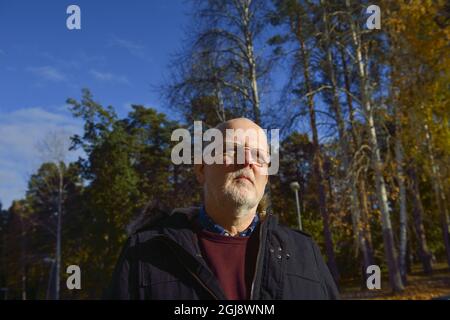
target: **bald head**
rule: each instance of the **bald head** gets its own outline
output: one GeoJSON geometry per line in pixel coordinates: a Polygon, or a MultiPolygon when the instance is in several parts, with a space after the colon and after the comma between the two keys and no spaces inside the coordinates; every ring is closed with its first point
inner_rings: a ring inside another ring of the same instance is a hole
{"type": "Polygon", "coordinates": [[[256,123],[251,120],[247,118],[242,117],[240,118],[236,118],[228,120],[217,125],[216,128],[222,131],[225,129],[230,128],[249,128],[262,129],[256,123]]]}
{"type": "Polygon", "coordinates": [[[241,117],[229,120],[218,124],[215,128],[221,131],[224,138],[224,142],[231,142],[240,144],[247,147],[259,149],[265,151],[263,152],[268,152],[269,149],[268,145],[267,136],[264,130],[258,125],[254,122],[249,119],[241,117]]]}

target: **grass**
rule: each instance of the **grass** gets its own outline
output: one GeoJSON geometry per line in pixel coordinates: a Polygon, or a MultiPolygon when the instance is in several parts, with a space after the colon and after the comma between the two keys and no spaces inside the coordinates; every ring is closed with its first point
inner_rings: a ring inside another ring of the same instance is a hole
{"type": "Polygon", "coordinates": [[[420,264],[416,264],[412,266],[412,271],[407,277],[407,284],[404,291],[400,293],[393,294],[389,286],[387,274],[382,275],[381,289],[377,290],[370,290],[361,287],[361,280],[358,278],[343,280],[340,286],[341,298],[345,300],[351,299],[376,300],[426,300],[444,297],[450,298],[450,271],[446,263],[437,263],[433,265],[433,271],[432,275],[425,275],[422,270],[420,264]]]}

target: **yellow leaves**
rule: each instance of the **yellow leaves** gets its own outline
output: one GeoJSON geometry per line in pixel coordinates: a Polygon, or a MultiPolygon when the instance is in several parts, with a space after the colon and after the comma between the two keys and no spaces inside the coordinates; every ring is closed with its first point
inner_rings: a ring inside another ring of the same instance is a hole
{"type": "Polygon", "coordinates": [[[421,266],[417,264],[418,265],[413,265],[413,270],[418,270],[409,275],[408,276],[408,283],[402,293],[392,294],[387,281],[387,275],[383,273],[382,280],[381,290],[361,290],[356,281],[361,280],[357,279],[350,283],[344,283],[341,287],[341,299],[362,299],[385,300],[427,300],[450,295],[450,273],[445,264],[439,264],[434,266],[434,271],[432,276],[426,276],[420,271],[421,266]]]}
{"type": "Polygon", "coordinates": [[[450,57],[449,50],[450,28],[442,28],[434,21],[437,15],[443,8],[445,1],[428,1],[401,1],[385,4],[392,10],[387,10],[386,29],[392,44],[390,57],[392,66],[392,84],[399,92],[397,102],[407,119],[401,119],[404,136],[403,141],[408,148],[407,153],[411,156],[420,155],[423,151],[424,132],[423,125],[427,124],[433,137],[433,148],[448,154],[448,148],[450,137],[448,126],[448,120],[450,95],[448,87],[450,80],[450,57]]]}
{"type": "Polygon", "coordinates": [[[391,38],[405,45],[409,45],[409,50],[413,50],[414,53],[425,58],[429,56],[444,46],[448,39],[449,30],[439,28],[434,19],[437,13],[442,7],[442,1],[438,3],[434,3],[431,1],[412,1],[407,3],[403,1],[396,2],[396,8],[390,11],[386,18],[383,21],[391,38]]]}

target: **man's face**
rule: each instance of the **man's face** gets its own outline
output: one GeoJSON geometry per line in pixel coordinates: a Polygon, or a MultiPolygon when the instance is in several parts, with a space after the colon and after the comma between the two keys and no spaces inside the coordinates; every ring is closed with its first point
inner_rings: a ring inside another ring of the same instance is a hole
{"type": "Polygon", "coordinates": [[[204,183],[205,193],[205,197],[210,197],[219,203],[224,202],[230,202],[238,208],[249,209],[256,207],[264,194],[265,187],[268,179],[267,172],[268,163],[263,163],[260,159],[268,160],[268,150],[267,139],[264,132],[255,124],[247,120],[237,120],[230,123],[226,129],[238,130],[229,136],[224,130],[224,150],[223,154],[224,160],[224,164],[220,164],[202,165],[201,173],[197,175],[200,181],[204,183]],[[237,153],[241,153],[243,156],[238,159],[237,153]]]}

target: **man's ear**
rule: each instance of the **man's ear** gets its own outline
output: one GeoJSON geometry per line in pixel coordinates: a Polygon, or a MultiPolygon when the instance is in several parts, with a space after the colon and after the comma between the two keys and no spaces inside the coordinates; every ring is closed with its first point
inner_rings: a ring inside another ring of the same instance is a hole
{"type": "Polygon", "coordinates": [[[203,163],[201,164],[194,164],[194,170],[196,177],[197,181],[201,184],[203,185],[204,181],[205,181],[204,172],[204,167],[205,167],[203,163]]]}

